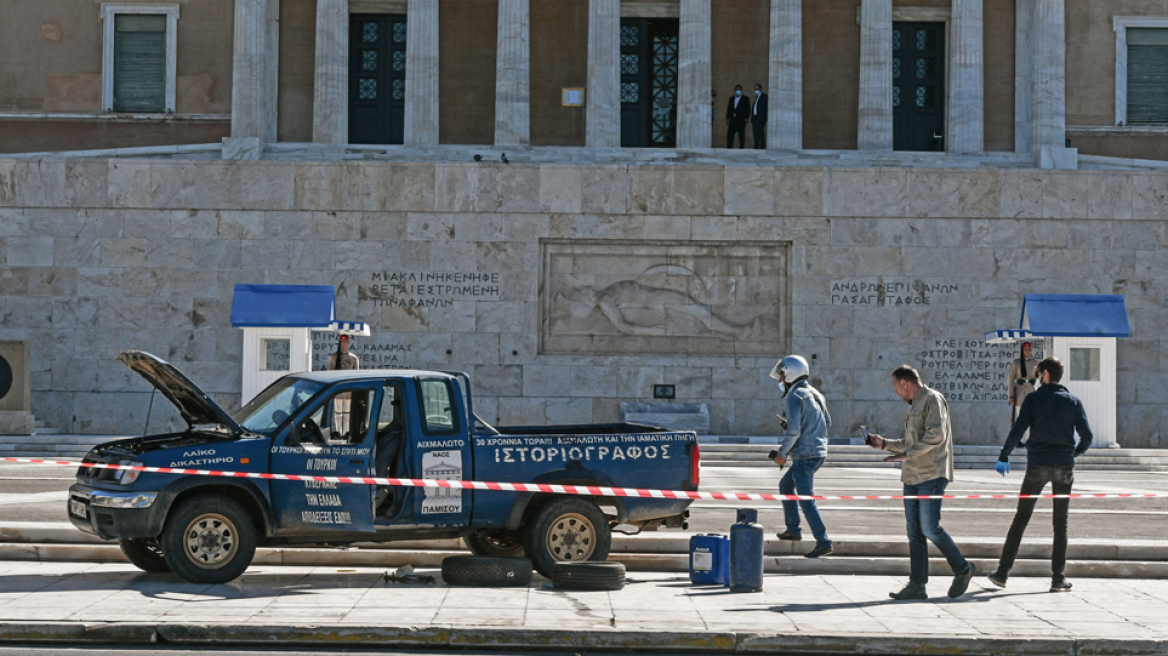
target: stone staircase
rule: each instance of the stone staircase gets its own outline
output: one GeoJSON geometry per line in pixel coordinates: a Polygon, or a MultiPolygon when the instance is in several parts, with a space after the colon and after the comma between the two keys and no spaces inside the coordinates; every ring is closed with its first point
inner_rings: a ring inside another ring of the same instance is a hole
{"type": "MultiPolygon", "coordinates": [[[[1168,449],[1105,449],[1091,450],[1076,462],[1076,470],[1168,471],[1168,449]]],[[[701,445],[702,468],[732,467],[774,467],[767,456],[775,444],[705,444],[701,445]]],[[[825,466],[850,467],[886,467],[895,466],[880,462],[890,454],[860,445],[839,445],[831,444],[825,466]]],[[[999,446],[964,446],[958,445],[955,454],[955,467],[959,469],[992,469],[1000,451],[999,446]]],[[[1020,449],[1011,458],[1011,467],[1015,470],[1025,469],[1025,449],[1020,449]]]]}
{"type": "Polygon", "coordinates": [[[0,457],[51,458],[81,458],[95,446],[110,441],[124,438],[127,436],[58,434],[52,429],[48,429],[53,432],[42,432],[38,430],[31,435],[0,435],[0,457]]]}

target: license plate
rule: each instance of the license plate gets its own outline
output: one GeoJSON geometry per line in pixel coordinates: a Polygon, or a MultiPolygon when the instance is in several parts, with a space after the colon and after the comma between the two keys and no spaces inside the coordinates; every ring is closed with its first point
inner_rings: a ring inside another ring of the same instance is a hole
{"type": "Polygon", "coordinates": [[[69,504],[70,513],[80,517],[87,517],[87,510],[84,502],[73,499],[70,499],[69,504]]]}

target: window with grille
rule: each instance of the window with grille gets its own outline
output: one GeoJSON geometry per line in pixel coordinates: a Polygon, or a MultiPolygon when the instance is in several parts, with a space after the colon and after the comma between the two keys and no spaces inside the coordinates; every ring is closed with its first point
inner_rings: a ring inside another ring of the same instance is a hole
{"type": "Polygon", "coordinates": [[[167,26],[167,18],[163,15],[148,15],[127,14],[115,16],[114,70],[114,95],[113,110],[119,112],[152,112],[161,113],[165,111],[167,26]]]}
{"type": "Polygon", "coordinates": [[[1127,121],[1131,124],[1168,123],[1168,28],[1144,28],[1128,27],[1127,32],[1127,121]]]}

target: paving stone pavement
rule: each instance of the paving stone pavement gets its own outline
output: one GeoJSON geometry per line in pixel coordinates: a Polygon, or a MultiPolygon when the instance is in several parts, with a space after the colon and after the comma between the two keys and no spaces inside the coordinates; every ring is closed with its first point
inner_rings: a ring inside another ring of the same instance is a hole
{"type": "Polygon", "coordinates": [[[243,578],[226,585],[193,585],[169,575],[148,575],[124,564],[6,562],[0,565],[0,640],[7,626],[30,622],[216,624],[265,626],[392,627],[557,630],[728,632],[917,638],[1047,638],[1163,641],[1168,638],[1168,580],[1124,579],[1077,579],[1072,594],[1049,594],[1047,578],[1011,578],[1008,589],[995,589],[980,575],[962,599],[945,598],[949,578],[935,578],[926,602],[892,602],[886,594],[904,585],[905,578],[837,575],[767,575],[762,594],[732,594],[721,588],[692,586],[684,575],[634,572],[625,590],[610,592],[561,592],[539,578],[528,588],[495,589],[385,583],[382,569],[369,568],[252,567],[243,578]]]}

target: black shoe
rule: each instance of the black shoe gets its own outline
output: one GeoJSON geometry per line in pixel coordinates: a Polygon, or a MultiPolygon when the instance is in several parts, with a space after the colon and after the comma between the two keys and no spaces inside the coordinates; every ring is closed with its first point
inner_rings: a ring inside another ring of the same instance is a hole
{"type": "Polygon", "coordinates": [[[778,539],[788,541],[801,541],[802,539],[801,534],[793,534],[788,531],[784,531],[784,532],[777,534],[778,539]]]}
{"type": "Polygon", "coordinates": [[[1000,588],[1005,588],[1007,584],[1008,574],[1009,573],[997,570],[987,576],[991,583],[1000,588]]]}
{"type": "Polygon", "coordinates": [[[818,546],[811,551],[805,554],[805,558],[818,558],[829,555],[833,553],[833,547],[820,547],[818,546]]]}
{"type": "Polygon", "coordinates": [[[911,582],[899,592],[889,593],[889,597],[895,600],[924,600],[928,599],[927,593],[924,585],[915,582],[911,582]]]}
{"type": "Polygon", "coordinates": [[[960,597],[965,593],[976,570],[976,565],[970,561],[969,568],[965,571],[955,575],[953,582],[948,592],[948,597],[952,599],[956,599],[960,597]]]}
{"type": "Polygon", "coordinates": [[[1063,577],[1053,578],[1051,586],[1049,591],[1053,593],[1060,592],[1068,592],[1072,589],[1073,585],[1063,577]]]}

